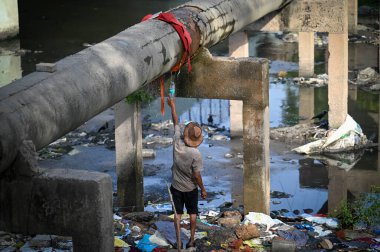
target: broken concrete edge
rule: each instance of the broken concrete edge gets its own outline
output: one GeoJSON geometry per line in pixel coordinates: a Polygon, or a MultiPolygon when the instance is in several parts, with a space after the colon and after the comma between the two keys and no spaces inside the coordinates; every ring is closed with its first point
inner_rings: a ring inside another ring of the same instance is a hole
{"type": "Polygon", "coordinates": [[[72,236],[74,243],[74,249],[81,251],[113,251],[113,240],[112,181],[110,176],[103,173],[80,170],[62,169],[45,169],[39,168],[39,174],[32,177],[23,177],[17,178],[1,177],[0,182],[0,230],[29,234],[50,234],[72,236]]]}

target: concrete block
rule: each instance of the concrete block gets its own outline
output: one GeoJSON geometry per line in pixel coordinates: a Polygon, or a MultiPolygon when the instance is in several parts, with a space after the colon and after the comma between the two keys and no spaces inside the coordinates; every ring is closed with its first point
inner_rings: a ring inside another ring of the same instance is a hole
{"type": "Polygon", "coordinates": [[[41,72],[47,72],[52,73],[56,71],[57,69],[57,65],[54,63],[40,63],[36,64],[36,71],[41,72]]]}
{"type": "Polygon", "coordinates": [[[39,174],[31,178],[24,177],[12,178],[3,175],[0,181],[0,229],[12,232],[27,234],[49,234],[69,236],[73,237],[74,251],[113,251],[112,182],[109,175],[103,173],[64,169],[39,169],[39,174]]]}

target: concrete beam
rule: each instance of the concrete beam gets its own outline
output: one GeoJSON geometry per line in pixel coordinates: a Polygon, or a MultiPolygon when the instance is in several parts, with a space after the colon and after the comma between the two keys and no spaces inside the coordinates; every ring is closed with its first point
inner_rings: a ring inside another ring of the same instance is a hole
{"type": "Polygon", "coordinates": [[[207,49],[203,49],[192,59],[192,70],[190,74],[185,71],[181,71],[179,78],[179,83],[176,91],[178,97],[197,98],[220,99],[227,99],[248,101],[255,98],[256,89],[260,88],[261,80],[268,78],[268,74],[261,69],[265,68],[269,69],[269,60],[261,58],[243,58],[221,57],[213,57],[207,49]]]}
{"type": "Polygon", "coordinates": [[[294,0],[281,11],[273,12],[267,15],[246,27],[245,30],[252,31],[266,31],[275,32],[279,31],[300,32],[323,32],[344,33],[345,31],[342,21],[347,13],[342,0],[317,0],[313,1],[307,0],[294,0]]]}
{"type": "Polygon", "coordinates": [[[0,40],[3,40],[8,38],[15,37],[19,32],[19,25],[18,8],[18,4],[17,0],[1,0],[0,3],[0,40]]]}
{"type": "Polygon", "coordinates": [[[270,189],[269,164],[269,64],[268,59],[212,57],[208,51],[204,50],[193,59],[193,71],[189,74],[184,71],[181,71],[177,88],[177,96],[182,97],[207,98],[238,100],[243,100],[243,128],[244,136],[243,140],[244,156],[244,212],[255,211],[269,214],[270,189]]]}
{"type": "Polygon", "coordinates": [[[117,207],[125,211],[143,211],[144,207],[143,194],[144,194],[143,181],[143,169],[142,146],[142,133],[141,114],[140,103],[129,104],[123,100],[115,105],[115,127],[116,161],[117,187],[117,207]]]}
{"type": "Polygon", "coordinates": [[[113,241],[112,181],[109,175],[102,173],[79,170],[61,169],[39,169],[39,173],[32,177],[27,177],[6,175],[1,177],[0,182],[0,230],[25,234],[48,234],[72,236],[74,244],[74,251],[96,251],[101,252],[114,250],[113,241]]]}

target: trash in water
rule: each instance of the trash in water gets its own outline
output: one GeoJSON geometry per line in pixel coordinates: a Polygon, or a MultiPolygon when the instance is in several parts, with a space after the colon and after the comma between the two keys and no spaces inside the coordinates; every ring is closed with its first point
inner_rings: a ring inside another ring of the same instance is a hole
{"type": "Polygon", "coordinates": [[[321,153],[329,153],[349,151],[362,148],[368,146],[369,142],[363,132],[359,124],[355,122],[351,116],[347,115],[345,122],[336,130],[329,136],[324,138],[307,144],[294,149],[292,150],[298,153],[306,154],[321,153]]]}

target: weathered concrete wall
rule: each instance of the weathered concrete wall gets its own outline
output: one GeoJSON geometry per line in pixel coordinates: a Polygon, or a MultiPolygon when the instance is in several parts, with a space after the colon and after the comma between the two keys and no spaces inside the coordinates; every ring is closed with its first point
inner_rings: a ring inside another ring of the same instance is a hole
{"type": "MultiPolygon", "coordinates": [[[[57,63],[58,70],[54,73],[33,73],[20,80],[0,89],[0,173],[12,164],[22,140],[32,140],[38,150],[68,132],[76,128],[92,117],[111,106],[142,86],[170,70],[181,58],[183,54],[183,47],[178,35],[170,25],[158,20],[149,20],[135,25],[105,41],[62,60],[57,63]]],[[[191,2],[173,10],[174,15],[178,18],[187,26],[193,41],[191,45],[191,54],[197,50],[200,45],[205,47],[212,46],[248,24],[281,7],[290,0],[252,0],[248,1],[232,0],[228,1],[220,0],[200,0],[191,2]]]]}
{"type": "Polygon", "coordinates": [[[64,169],[40,169],[39,174],[32,177],[13,176],[7,175],[0,178],[0,230],[4,230],[24,234],[50,234],[72,236],[74,244],[74,251],[113,251],[112,184],[110,176],[103,173],[64,169]]]}
{"type": "Polygon", "coordinates": [[[18,9],[18,5],[17,0],[0,0],[0,40],[6,39],[9,38],[16,36],[19,32],[19,24],[18,9]]]}
{"type": "Polygon", "coordinates": [[[263,31],[275,31],[310,32],[322,32],[345,33],[343,24],[346,14],[347,16],[347,10],[342,3],[342,0],[317,0],[313,1],[307,0],[294,0],[280,12],[274,12],[247,26],[246,30],[263,31]]]}

